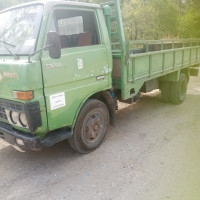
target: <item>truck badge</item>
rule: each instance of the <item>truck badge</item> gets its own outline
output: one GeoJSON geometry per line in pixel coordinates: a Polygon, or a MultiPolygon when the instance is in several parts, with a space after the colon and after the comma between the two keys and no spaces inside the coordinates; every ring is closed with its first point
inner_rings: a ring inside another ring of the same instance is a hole
{"type": "Polygon", "coordinates": [[[83,69],[83,60],[81,59],[77,59],[78,69],[83,69]]]}
{"type": "Polygon", "coordinates": [[[55,69],[62,68],[62,64],[60,63],[53,63],[51,64],[46,64],[46,69],[55,69]]]}
{"type": "Polygon", "coordinates": [[[1,73],[0,74],[0,82],[3,78],[3,77],[1,73]]]}

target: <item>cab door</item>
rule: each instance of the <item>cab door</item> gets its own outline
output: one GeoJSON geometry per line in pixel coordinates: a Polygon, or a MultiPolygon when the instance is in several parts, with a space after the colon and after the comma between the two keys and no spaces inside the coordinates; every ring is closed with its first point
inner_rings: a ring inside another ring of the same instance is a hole
{"type": "Polygon", "coordinates": [[[65,126],[72,126],[76,114],[83,102],[90,96],[98,91],[105,90],[111,87],[111,67],[109,64],[107,50],[106,46],[103,41],[103,37],[100,32],[99,20],[95,8],[94,10],[90,10],[83,8],[78,8],[74,9],[62,6],[55,8],[52,17],[49,31],[55,31],[59,34],[61,43],[61,59],[50,59],[48,51],[44,52],[42,59],[43,69],[44,91],[47,107],[48,122],[49,130],[53,130],[65,126]]]}

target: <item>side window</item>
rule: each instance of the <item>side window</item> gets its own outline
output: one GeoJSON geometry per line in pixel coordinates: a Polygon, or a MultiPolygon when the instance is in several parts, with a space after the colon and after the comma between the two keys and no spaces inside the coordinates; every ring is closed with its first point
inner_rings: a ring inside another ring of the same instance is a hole
{"type": "Polygon", "coordinates": [[[50,31],[54,30],[58,30],[57,31],[60,37],[61,45],[62,48],[70,48],[84,46],[98,45],[100,43],[98,26],[97,23],[95,12],[89,11],[70,10],[64,9],[57,9],[59,10],[55,10],[54,15],[55,23],[51,23],[50,31]]]}
{"type": "Polygon", "coordinates": [[[82,16],[75,16],[77,17],[72,17],[58,20],[58,30],[60,35],[68,35],[79,34],[85,31],[84,30],[83,20],[82,16]]]}

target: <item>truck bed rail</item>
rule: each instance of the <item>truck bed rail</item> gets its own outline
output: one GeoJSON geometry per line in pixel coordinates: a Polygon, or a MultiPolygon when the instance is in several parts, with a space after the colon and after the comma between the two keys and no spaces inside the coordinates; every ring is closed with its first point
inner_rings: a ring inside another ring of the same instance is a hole
{"type": "Polygon", "coordinates": [[[127,74],[128,82],[134,82],[140,79],[149,79],[153,77],[158,77],[174,71],[179,70],[183,68],[195,66],[200,63],[200,39],[176,39],[174,40],[159,40],[129,41],[127,44],[129,54],[127,58],[127,65],[128,63],[127,74]]]}
{"type": "Polygon", "coordinates": [[[191,47],[200,46],[200,39],[168,39],[166,40],[143,40],[129,41],[127,42],[128,52],[131,54],[143,53],[147,52],[160,51],[170,49],[174,49],[187,47],[191,47]]]}

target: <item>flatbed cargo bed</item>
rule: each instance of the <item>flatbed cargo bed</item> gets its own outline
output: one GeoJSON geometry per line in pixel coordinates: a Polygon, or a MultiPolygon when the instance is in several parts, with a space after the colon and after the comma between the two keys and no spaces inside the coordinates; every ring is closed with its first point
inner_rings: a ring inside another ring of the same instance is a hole
{"type": "Polygon", "coordinates": [[[132,98],[139,93],[144,84],[148,81],[156,79],[157,82],[166,80],[169,81],[177,81],[179,77],[181,71],[187,69],[185,72],[188,75],[196,75],[198,72],[198,68],[200,61],[200,39],[188,39],[154,40],[143,40],[127,41],[125,38],[122,19],[120,6],[118,1],[112,1],[104,4],[104,11],[106,19],[108,30],[110,33],[110,37],[112,49],[113,59],[113,85],[114,89],[119,91],[121,100],[132,98]],[[109,16],[109,9],[110,7],[110,16],[109,16]],[[110,18],[110,22],[108,17],[108,15],[110,18]]]}

